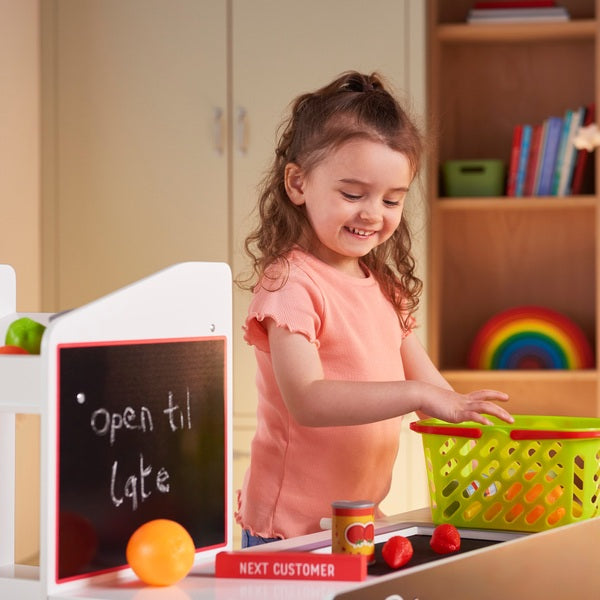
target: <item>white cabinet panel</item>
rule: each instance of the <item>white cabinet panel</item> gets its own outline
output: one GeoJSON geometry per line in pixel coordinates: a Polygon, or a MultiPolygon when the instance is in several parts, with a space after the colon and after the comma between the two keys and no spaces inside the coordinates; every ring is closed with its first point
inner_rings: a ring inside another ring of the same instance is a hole
{"type": "Polygon", "coordinates": [[[226,3],[219,0],[177,0],[173,2],[158,0],[57,0],[50,24],[45,23],[54,49],[51,57],[45,55],[46,78],[45,100],[53,105],[52,122],[53,144],[46,147],[45,201],[55,209],[47,212],[53,221],[53,261],[48,259],[48,268],[55,267],[53,308],[75,307],[171,264],[186,260],[227,261],[229,243],[228,230],[227,155],[223,141],[226,136],[224,116],[217,122],[217,111],[224,115],[227,107],[226,3]]]}

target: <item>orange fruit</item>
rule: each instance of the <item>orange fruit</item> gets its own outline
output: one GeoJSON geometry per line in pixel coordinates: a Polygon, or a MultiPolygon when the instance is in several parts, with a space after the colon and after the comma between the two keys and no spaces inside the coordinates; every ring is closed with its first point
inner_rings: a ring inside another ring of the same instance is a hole
{"type": "Polygon", "coordinates": [[[131,535],[126,548],[126,557],[129,565],[137,576],[146,584],[156,586],[169,586],[184,578],[189,572],[193,564],[195,555],[195,548],[193,540],[185,528],[177,522],[167,519],[156,519],[143,524],[131,535]]]}

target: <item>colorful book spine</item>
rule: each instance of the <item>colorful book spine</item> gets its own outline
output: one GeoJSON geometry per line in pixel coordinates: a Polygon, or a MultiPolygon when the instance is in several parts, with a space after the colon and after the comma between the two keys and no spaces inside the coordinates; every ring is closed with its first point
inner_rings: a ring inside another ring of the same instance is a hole
{"type": "Polygon", "coordinates": [[[541,167],[545,151],[546,142],[547,142],[548,125],[548,121],[544,120],[541,125],[542,128],[540,142],[535,170],[535,177],[532,191],[532,195],[538,195],[541,172],[541,167]]]}
{"type": "Polygon", "coordinates": [[[526,123],[522,128],[522,132],[520,149],[517,172],[516,183],[515,196],[520,197],[524,196],[524,187],[527,169],[527,166],[530,154],[532,134],[532,126],[526,123]]]}
{"type": "Polygon", "coordinates": [[[577,151],[574,145],[573,141],[583,123],[585,115],[585,107],[582,106],[573,111],[568,137],[564,153],[558,185],[557,196],[567,196],[570,192],[571,184],[577,151]]]}
{"type": "Polygon", "coordinates": [[[542,138],[543,134],[543,124],[537,124],[533,126],[530,154],[528,162],[524,188],[523,192],[524,196],[533,196],[535,192],[535,183],[536,177],[542,138]]]}
{"type": "Polygon", "coordinates": [[[551,195],[552,187],[552,181],[556,159],[562,131],[562,123],[563,119],[560,117],[552,116],[547,119],[546,130],[546,134],[544,140],[540,172],[536,190],[536,195],[541,196],[547,196],[551,195]]]}
{"type": "Polygon", "coordinates": [[[574,111],[568,108],[565,112],[559,146],[556,158],[551,188],[551,195],[557,195],[558,193],[560,180],[563,169],[563,165],[568,138],[569,138],[572,121],[574,111]]]}
{"type": "Polygon", "coordinates": [[[523,129],[523,125],[519,125],[514,126],[513,133],[507,182],[506,195],[511,197],[516,195],[517,178],[521,148],[521,144],[523,129]]]}

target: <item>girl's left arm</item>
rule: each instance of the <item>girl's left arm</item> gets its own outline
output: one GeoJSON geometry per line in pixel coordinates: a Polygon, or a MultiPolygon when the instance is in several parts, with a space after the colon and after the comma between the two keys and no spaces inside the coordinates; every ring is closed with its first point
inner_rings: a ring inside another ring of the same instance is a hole
{"type": "Polygon", "coordinates": [[[409,377],[423,377],[424,379],[388,381],[361,381],[329,379],[325,378],[318,350],[303,334],[290,332],[287,328],[278,326],[271,318],[264,318],[263,324],[268,333],[270,353],[275,377],[284,403],[295,420],[302,425],[315,427],[366,424],[391,418],[417,411],[451,422],[472,420],[489,425],[489,420],[484,414],[490,414],[511,422],[511,416],[493,401],[507,399],[506,395],[493,390],[481,390],[467,394],[455,393],[427,358],[420,344],[413,346],[414,340],[408,340],[403,352],[406,356],[409,377]]]}
{"type": "MultiPolygon", "coordinates": [[[[401,354],[405,373],[406,381],[418,381],[433,385],[443,389],[454,390],[433,363],[429,356],[420,342],[416,335],[412,331],[403,341],[401,348],[401,354]]],[[[489,392],[498,393],[492,390],[479,390],[464,394],[474,399],[489,392]]],[[[421,411],[417,410],[416,412],[420,418],[427,418],[431,416],[421,411]]]]}
{"type": "MultiPolygon", "coordinates": [[[[401,348],[401,353],[406,379],[426,382],[447,389],[453,389],[435,366],[425,349],[416,335],[414,331],[404,338],[401,348]]],[[[427,418],[430,416],[418,411],[416,412],[420,418],[427,418]]]]}
{"type": "Polygon", "coordinates": [[[407,380],[414,380],[426,382],[441,387],[448,389],[452,389],[450,385],[435,366],[414,332],[404,338],[401,347],[401,354],[405,372],[405,376],[407,380]]]}

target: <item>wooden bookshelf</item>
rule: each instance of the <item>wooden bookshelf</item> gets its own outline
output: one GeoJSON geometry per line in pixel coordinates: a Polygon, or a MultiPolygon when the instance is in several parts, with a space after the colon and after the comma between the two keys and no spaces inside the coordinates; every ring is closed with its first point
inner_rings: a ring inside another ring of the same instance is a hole
{"type": "Polygon", "coordinates": [[[530,42],[538,40],[590,39],[594,38],[596,31],[596,19],[579,19],[563,23],[536,23],[532,29],[531,23],[495,24],[483,24],[473,25],[465,23],[439,24],[437,31],[438,40],[445,43],[453,43],[478,42],[487,43],[494,41],[500,42],[523,41],[530,42]]]}
{"type": "Polygon", "coordinates": [[[600,96],[596,72],[600,54],[600,0],[560,1],[569,11],[572,20],[558,23],[466,24],[466,16],[473,3],[465,0],[429,0],[428,5],[428,97],[429,131],[434,137],[428,184],[432,225],[430,238],[428,347],[433,359],[457,390],[466,391],[490,386],[510,393],[514,413],[600,415],[600,372],[597,367],[584,371],[550,370],[526,371],[468,370],[465,362],[474,336],[487,319],[504,309],[521,305],[541,305],[564,313],[581,327],[597,354],[600,317],[600,303],[598,298],[600,211],[597,185],[598,160],[595,156],[582,195],[570,197],[482,198],[444,197],[439,175],[444,160],[502,159],[508,168],[513,127],[519,123],[537,123],[554,114],[562,116],[566,109],[597,102],[600,96]]]}

